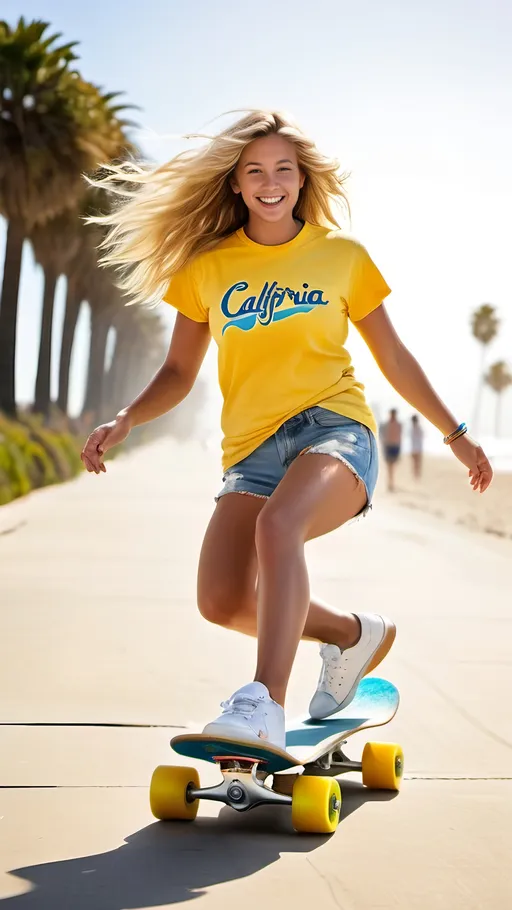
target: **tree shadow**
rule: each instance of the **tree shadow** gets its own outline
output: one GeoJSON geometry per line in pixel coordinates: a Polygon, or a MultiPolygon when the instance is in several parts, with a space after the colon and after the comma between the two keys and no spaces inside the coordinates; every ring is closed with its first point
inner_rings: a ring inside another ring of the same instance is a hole
{"type": "MultiPolygon", "coordinates": [[[[128,910],[141,907],[154,907],[187,901],[202,896],[208,888],[214,885],[247,877],[279,860],[282,852],[310,853],[326,842],[330,836],[294,834],[291,824],[291,811],[285,807],[258,807],[254,812],[239,814],[224,806],[216,818],[199,818],[192,824],[185,822],[154,823],[128,836],[122,846],[108,852],[11,870],[11,874],[30,883],[33,890],[0,901],[1,910],[106,910],[128,910]]],[[[373,793],[349,781],[343,781],[344,797],[340,833],[343,825],[343,819],[369,800],[392,798],[393,794],[373,793]]]]}

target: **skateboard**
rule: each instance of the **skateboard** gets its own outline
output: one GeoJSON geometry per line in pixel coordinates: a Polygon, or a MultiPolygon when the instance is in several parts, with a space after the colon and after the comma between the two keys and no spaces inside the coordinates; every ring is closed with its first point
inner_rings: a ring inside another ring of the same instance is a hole
{"type": "Polygon", "coordinates": [[[153,815],[160,820],[195,819],[200,799],[220,801],[239,811],[246,811],[262,804],[291,806],[293,827],[299,832],[325,834],[334,832],[339,821],[342,798],[339,782],[334,778],[345,772],[362,772],[363,785],[373,789],[399,790],[403,772],[403,752],[398,744],[368,741],[364,748],[361,761],[351,761],[342,750],[348,738],[359,731],[388,723],[395,716],[399,703],[399,693],[395,686],[383,679],[368,676],[360,682],[353,700],[346,708],[324,720],[313,720],[309,716],[290,724],[286,732],[286,750],[259,742],[244,742],[222,737],[215,738],[201,734],[180,734],[171,739],[171,746],[175,753],[217,764],[222,774],[223,781],[215,786],[201,789],[198,773],[194,767],[160,766],[154,771],[150,788],[150,804],[153,815]],[[266,782],[272,776],[271,786],[266,782]]]}

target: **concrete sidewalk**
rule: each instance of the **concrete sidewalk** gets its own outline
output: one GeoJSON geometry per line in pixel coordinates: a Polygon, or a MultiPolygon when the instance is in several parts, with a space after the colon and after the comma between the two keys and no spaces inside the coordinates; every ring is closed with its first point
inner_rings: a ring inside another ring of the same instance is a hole
{"type": "MultiPolygon", "coordinates": [[[[428,516],[377,503],[373,516],[309,545],[308,558],[315,592],[344,609],[386,611],[398,624],[397,642],[380,670],[401,688],[401,709],[391,725],[353,738],[347,751],[357,759],[366,738],[398,741],[405,749],[406,779],[400,795],[366,792],[356,780],[345,780],[342,822],[333,838],[294,835],[288,809],[258,809],[242,815],[205,801],[193,826],[155,823],[148,808],[148,784],[154,765],[173,761],[167,742],[173,733],[203,723],[218,712],[218,703],[246,680],[256,652],[254,642],[205,623],[195,608],[195,573],[202,534],[211,513],[221,473],[211,454],[191,445],[162,441],[114,461],[105,477],[83,476],[73,483],[37,493],[0,510],[0,857],[0,893],[8,910],[116,910],[171,906],[197,897],[208,908],[308,906],[315,901],[345,910],[508,910],[512,905],[512,880],[508,869],[512,836],[512,671],[511,544],[455,528],[428,516]]],[[[316,645],[302,645],[292,678],[288,714],[302,713],[316,684],[319,666],[316,645]]],[[[214,766],[199,768],[205,785],[217,780],[214,766]]]]}

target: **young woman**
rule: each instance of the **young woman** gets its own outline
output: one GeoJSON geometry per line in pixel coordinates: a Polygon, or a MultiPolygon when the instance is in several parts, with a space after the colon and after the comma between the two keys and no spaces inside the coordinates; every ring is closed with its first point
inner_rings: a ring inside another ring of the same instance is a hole
{"type": "Polygon", "coordinates": [[[282,748],[285,743],[284,701],[291,669],[301,636],[321,642],[322,670],[309,710],[314,718],[328,717],[350,702],[361,677],[373,669],[389,651],[396,633],[392,622],[381,615],[341,613],[311,597],[304,553],[305,542],[331,531],[370,509],[378,468],[375,421],[345,346],[349,318],[357,327],[390,384],[444,435],[455,456],[468,468],[472,488],[484,492],[493,474],[486,456],[435,393],[419,365],[397,336],[382,302],[390,290],[363,245],[338,230],[335,208],[347,202],[337,164],[320,153],[312,141],[281,113],[254,111],[195,150],[187,151],[156,170],[132,164],[111,167],[102,185],[121,194],[123,204],[102,222],[110,227],[104,261],[122,270],[121,284],[136,302],[165,300],[178,311],[167,359],[146,389],[111,422],[99,427],[89,436],[81,456],[88,471],[100,474],[105,452],[126,438],[131,428],[169,411],[191,391],[212,335],[218,346],[219,379],[223,398],[223,484],[203,543],[198,574],[198,606],[206,619],[259,638],[255,676],[222,704],[223,713],[204,730],[245,740],[263,739],[282,748]]]}
{"type": "Polygon", "coordinates": [[[411,418],[411,425],[410,429],[411,441],[411,454],[413,466],[413,476],[419,480],[422,474],[424,437],[424,432],[419,420],[418,414],[414,414],[411,418]]]}

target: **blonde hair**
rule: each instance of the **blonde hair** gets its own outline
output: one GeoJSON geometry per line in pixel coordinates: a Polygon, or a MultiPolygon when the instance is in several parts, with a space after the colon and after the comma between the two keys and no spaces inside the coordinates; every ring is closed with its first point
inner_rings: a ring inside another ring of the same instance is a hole
{"type": "Polygon", "coordinates": [[[119,276],[117,283],[130,297],[132,302],[156,303],[161,300],[173,275],[197,255],[213,248],[219,241],[244,225],[249,214],[241,196],[232,190],[230,180],[244,148],[254,140],[272,134],[278,134],[294,145],[299,165],[306,178],[294,211],[294,216],[315,225],[339,228],[334,208],[341,205],[349,213],[348,201],[344,189],[346,175],[340,174],[338,162],[321,154],[313,142],[283,113],[257,110],[251,112],[214,136],[194,135],[185,138],[210,140],[206,145],[180,153],[164,165],[156,167],[133,161],[105,166],[103,178],[91,182],[120,197],[120,203],[113,206],[109,214],[89,219],[109,228],[100,247],[105,251],[100,262],[116,269],[119,276]]]}

